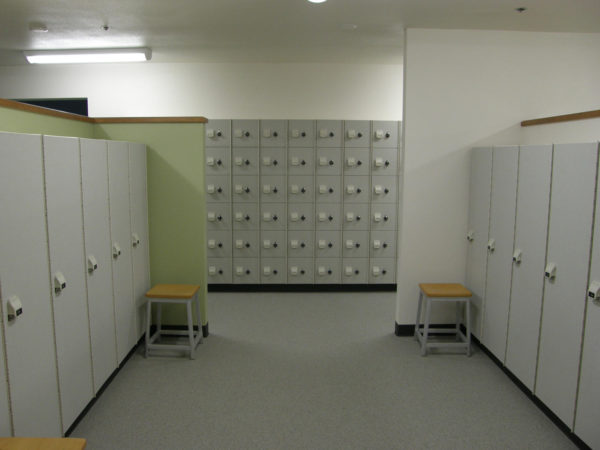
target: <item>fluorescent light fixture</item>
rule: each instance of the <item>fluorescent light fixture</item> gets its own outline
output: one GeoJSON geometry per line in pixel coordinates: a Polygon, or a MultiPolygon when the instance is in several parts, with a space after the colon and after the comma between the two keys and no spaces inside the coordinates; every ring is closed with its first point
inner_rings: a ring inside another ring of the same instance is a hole
{"type": "Polygon", "coordinates": [[[150,48],[119,48],[115,49],[94,49],[62,50],[45,50],[25,51],[23,52],[29,63],[34,64],[91,63],[132,62],[138,62],[150,60],[152,53],[150,48]]]}
{"type": "Polygon", "coordinates": [[[314,3],[322,3],[326,1],[327,0],[308,0],[309,2],[314,3]]]}

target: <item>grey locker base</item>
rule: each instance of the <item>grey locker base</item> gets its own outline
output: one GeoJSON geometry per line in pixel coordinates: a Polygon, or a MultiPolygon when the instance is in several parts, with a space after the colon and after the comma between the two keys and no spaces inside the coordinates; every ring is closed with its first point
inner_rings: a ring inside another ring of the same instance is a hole
{"type": "Polygon", "coordinates": [[[208,292],[397,292],[397,284],[208,284],[208,292]]]}

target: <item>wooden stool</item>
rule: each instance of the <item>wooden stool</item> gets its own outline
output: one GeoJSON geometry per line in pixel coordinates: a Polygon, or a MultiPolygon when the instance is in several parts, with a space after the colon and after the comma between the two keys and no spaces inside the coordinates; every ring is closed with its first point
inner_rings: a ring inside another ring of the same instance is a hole
{"type": "Polygon", "coordinates": [[[472,294],[467,288],[460,284],[434,283],[419,283],[420,290],[417,315],[415,327],[415,336],[421,345],[421,355],[426,356],[428,348],[441,347],[464,348],[468,357],[471,353],[470,310],[470,301],[472,294]],[[456,324],[455,328],[434,328],[432,332],[444,334],[454,334],[461,342],[428,342],[430,330],[430,319],[431,305],[433,301],[455,302],[456,306],[456,324]],[[461,332],[460,325],[460,304],[465,303],[466,318],[466,335],[461,332]],[[421,330],[421,313],[423,300],[425,300],[425,320],[421,330]]]}
{"type": "Polygon", "coordinates": [[[0,449],[3,450],[84,450],[86,446],[86,440],[81,438],[35,438],[15,437],[13,438],[0,438],[0,449]]]}
{"type": "Polygon", "coordinates": [[[185,350],[189,350],[190,359],[194,359],[194,352],[196,347],[202,340],[202,336],[201,313],[198,293],[201,286],[195,285],[171,284],[159,284],[150,289],[145,295],[148,299],[146,307],[147,309],[147,317],[145,343],[145,356],[148,357],[149,350],[154,349],[185,350]],[[187,318],[187,330],[162,330],[161,325],[161,310],[162,304],[186,304],[187,318]],[[187,335],[189,339],[189,343],[175,344],[154,343],[162,335],[187,335]],[[150,336],[151,312],[153,302],[157,305],[157,328],[154,334],[150,336]],[[197,325],[198,329],[195,333],[193,325],[192,304],[195,303],[196,307],[197,325]]]}

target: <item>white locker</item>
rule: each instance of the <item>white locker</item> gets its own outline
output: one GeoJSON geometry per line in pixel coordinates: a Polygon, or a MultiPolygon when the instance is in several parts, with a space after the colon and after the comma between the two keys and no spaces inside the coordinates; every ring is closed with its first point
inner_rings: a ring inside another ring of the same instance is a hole
{"type": "Polygon", "coordinates": [[[52,286],[58,373],[62,414],[63,433],[69,428],[93,396],[90,339],[85,279],[86,264],[84,254],[80,161],[79,156],[79,139],[70,137],[43,136],[43,146],[51,281],[52,286]]]}
{"type": "Polygon", "coordinates": [[[481,338],[482,330],[487,260],[487,250],[489,223],[489,211],[491,187],[492,159],[492,149],[488,147],[481,147],[472,149],[471,161],[469,213],[467,235],[468,244],[467,257],[466,285],[473,293],[471,309],[472,321],[472,332],[476,337],[481,338]]]}
{"type": "Polygon", "coordinates": [[[504,361],[505,355],[508,319],[514,238],[515,216],[518,166],[519,146],[510,147],[494,147],[492,154],[492,182],[490,202],[490,208],[487,271],[485,295],[482,342],[500,361],[504,361]]]}
{"type": "Polygon", "coordinates": [[[594,225],[592,260],[590,274],[590,285],[592,294],[588,293],[586,312],[585,332],[583,345],[578,396],[574,432],[579,437],[591,448],[600,448],[600,385],[597,380],[600,373],[600,300],[595,287],[600,280],[600,196],[597,195],[596,214],[594,225]]]}
{"type": "Polygon", "coordinates": [[[62,428],[59,403],[56,358],[52,324],[53,323],[45,216],[43,176],[42,144],[40,135],[0,133],[0,192],[13,194],[0,196],[0,255],[0,278],[2,285],[2,317],[4,329],[14,433],[18,436],[60,436],[62,428]],[[18,296],[22,304],[22,314],[8,322],[7,303],[18,296]]]}
{"type": "Polygon", "coordinates": [[[535,393],[567,426],[572,427],[573,423],[582,334],[588,277],[598,150],[595,144],[577,144],[555,145],[554,150],[546,271],[550,277],[545,278],[545,283],[536,386],[535,393]]]}
{"type": "Polygon", "coordinates": [[[149,237],[148,214],[146,146],[141,143],[129,143],[130,202],[131,224],[131,239],[133,270],[133,292],[137,315],[137,337],[138,339],[145,333],[145,308],[146,300],[145,293],[151,288],[150,283],[149,237]]]}
{"type": "MultiPolygon", "coordinates": [[[[3,323],[0,323],[0,436],[11,436],[11,422],[9,406],[8,391],[8,387],[6,373],[4,343],[3,323]]],[[[2,294],[2,280],[0,280],[0,299],[3,299],[2,294]]],[[[3,302],[0,302],[0,314],[4,315],[3,307],[2,306],[3,302]]]]}
{"type": "Polygon", "coordinates": [[[546,258],[547,229],[552,163],[552,144],[539,146],[524,146],[520,149],[515,231],[515,241],[513,255],[512,285],[506,357],[505,363],[508,369],[532,391],[534,387],[543,292],[543,275],[546,258]]]}
{"type": "Polygon", "coordinates": [[[130,206],[129,201],[129,157],[128,146],[127,142],[108,141],[109,194],[111,241],[113,287],[115,307],[117,348],[118,361],[120,364],[137,342],[136,308],[133,298],[133,286],[130,206]]]}
{"type": "Polygon", "coordinates": [[[111,248],[109,210],[107,142],[102,140],[80,139],[82,182],[83,216],[87,273],[87,289],[94,382],[94,392],[98,391],[117,367],[115,316],[112,285],[111,248]]]}

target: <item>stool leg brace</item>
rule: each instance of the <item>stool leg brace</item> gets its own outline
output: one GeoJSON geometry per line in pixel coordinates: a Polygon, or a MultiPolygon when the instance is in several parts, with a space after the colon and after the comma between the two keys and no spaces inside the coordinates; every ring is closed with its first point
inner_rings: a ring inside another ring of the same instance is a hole
{"type": "Polygon", "coordinates": [[[468,357],[471,353],[470,309],[470,297],[428,297],[420,290],[414,336],[420,342],[421,348],[421,355],[426,357],[428,348],[456,347],[465,349],[468,357]],[[446,334],[454,334],[459,342],[428,342],[430,330],[430,323],[431,305],[433,301],[454,301],[456,305],[456,323],[455,328],[451,328],[435,329],[435,333],[446,334]],[[461,302],[465,304],[466,336],[460,329],[460,306],[461,302]],[[423,300],[425,300],[425,321],[421,330],[421,316],[423,300]]]}

